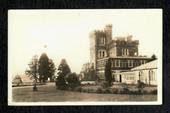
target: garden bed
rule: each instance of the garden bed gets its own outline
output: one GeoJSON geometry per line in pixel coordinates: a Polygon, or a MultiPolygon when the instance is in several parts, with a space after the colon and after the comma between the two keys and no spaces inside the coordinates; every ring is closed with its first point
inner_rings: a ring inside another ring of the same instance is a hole
{"type": "Polygon", "coordinates": [[[149,86],[147,86],[140,91],[139,90],[136,85],[127,85],[126,87],[122,85],[118,84],[120,85],[114,85],[111,87],[104,88],[99,85],[82,85],[73,89],[70,89],[70,91],[82,92],[89,93],[107,94],[155,94],[156,96],[157,92],[157,87],[149,86]]]}

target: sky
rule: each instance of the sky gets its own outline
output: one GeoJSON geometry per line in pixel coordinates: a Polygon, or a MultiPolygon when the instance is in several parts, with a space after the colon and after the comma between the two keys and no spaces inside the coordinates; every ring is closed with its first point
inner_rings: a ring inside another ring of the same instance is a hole
{"type": "Polygon", "coordinates": [[[132,35],[134,40],[139,40],[139,55],[146,55],[149,57],[154,53],[158,58],[162,56],[162,9],[123,9],[101,10],[97,10],[9,10],[8,13],[8,72],[10,75],[23,74],[28,67],[28,64],[31,60],[34,55],[38,55],[38,57],[45,52],[49,58],[53,60],[57,68],[60,63],[61,59],[65,58],[73,73],[74,72],[79,73],[81,69],[83,64],[90,61],[89,38],[89,33],[94,30],[102,30],[106,24],[112,24],[112,32],[113,38],[119,36],[123,36],[132,35]],[[47,47],[43,48],[45,44],[47,47]]]}

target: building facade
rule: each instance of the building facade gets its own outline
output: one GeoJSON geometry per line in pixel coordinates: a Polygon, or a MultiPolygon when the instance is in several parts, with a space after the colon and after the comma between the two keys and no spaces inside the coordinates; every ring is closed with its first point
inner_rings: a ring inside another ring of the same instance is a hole
{"type": "Polygon", "coordinates": [[[148,62],[152,59],[145,56],[139,56],[138,49],[139,42],[140,41],[131,39],[133,38],[132,35],[128,35],[127,37],[114,37],[112,40],[112,25],[109,24],[108,26],[107,24],[103,30],[96,30],[90,33],[90,62],[93,64],[96,71],[97,76],[101,79],[104,79],[104,75],[105,65],[108,59],[110,58],[111,60],[112,67],[112,72],[113,74],[116,73],[129,70],[135,67],[148,62]]]}
{"type": "Polygon", "coordinates": [[[117,82],[129,84],[137,84],[138,80],[146,84],[151,85],[157,85],[157,77],[158,79],[157,75],[158,77],[157,72],[157,60],[155,60],[150,62],[149,62],[145,64],[143,64],[134,68],[133,68],[130,70],[125,72],[115,73],[114,78],[115,76],[115,82],[117,82]]]}

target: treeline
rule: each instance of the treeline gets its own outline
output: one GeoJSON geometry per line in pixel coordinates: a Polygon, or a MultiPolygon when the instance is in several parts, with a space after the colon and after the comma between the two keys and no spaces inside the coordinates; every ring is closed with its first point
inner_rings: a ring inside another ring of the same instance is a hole
{"type": "Polygon", "coordinates": [[[66,89],[71,88],[71,89],[80,85],[80,82],[77,74],[73,72],[74,73],[72,73],[70,68],[65,59],[62,59],[60,63],[60,64],[57,69],[56,68],[54,63],[52,59],[49,59],[46,53],[43,53],[38,60],[38,56],[34,56],[31,61],[28,65],[29,65],[29,69],[28,69],[25,71],[26,75],[30,76],[31,78],[35,80],[35,83],[39,82],[43,83],[50,79],[51,82],[55,81],[56,83],[56,87],[59,89],[66,89]],[[57,71],[57,76],[55,76],[56,71],[57,71]]]}

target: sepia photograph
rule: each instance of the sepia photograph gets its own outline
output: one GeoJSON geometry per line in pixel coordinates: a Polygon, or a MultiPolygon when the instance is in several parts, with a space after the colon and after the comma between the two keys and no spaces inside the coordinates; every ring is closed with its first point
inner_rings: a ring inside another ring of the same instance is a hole
{"type": "Polygon", "coordinates": [[[12,106],[45,105],[59,106],[64,105],[162,105],[162,76],[163,78],[162,69],[162,13],[163,13],[162,9],[92,9],[48,10],[42,9],[44,10],[8,10],[8,105],[12,106]]]}

